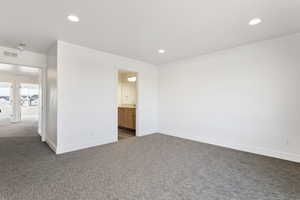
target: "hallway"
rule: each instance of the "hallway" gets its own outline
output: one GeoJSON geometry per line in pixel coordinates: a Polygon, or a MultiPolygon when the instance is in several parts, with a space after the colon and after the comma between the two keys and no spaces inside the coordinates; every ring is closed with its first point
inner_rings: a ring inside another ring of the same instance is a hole
{"type": "Polygon", "coordinates": [[[38,131],[38,121],[33,119],[28,119],[30,118],[26,119],[16,123],[5,122],[1,122],[0,125],[0,138],[5,137],[26,137],[39,136],[38,131]]]}

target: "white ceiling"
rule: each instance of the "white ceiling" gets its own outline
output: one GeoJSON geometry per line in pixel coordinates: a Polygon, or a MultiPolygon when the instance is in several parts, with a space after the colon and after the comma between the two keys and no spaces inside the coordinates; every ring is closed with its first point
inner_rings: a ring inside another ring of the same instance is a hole
{"type": "Polygon", "coordinates": [[[1,2],[0,13],[0,45],[14,47],[20,42],[25,42],[30,50],[45,53],[51,44],[57,39],[124,56],[156,64],[160,64],[198,55],[243,44],[298,32],[300,31],[300,0],[46,0],[8,0],[1,2]],[[80,18],[80,22],[75,24],[66,20],[67,14],[77,14],[80,18]],[[248,25],[249,20],[255,17],[259,17],[263,20],[262,24],[252,27],[248,25]],[[166,54],[160,54],[156,52],[159,48],[166,49],[166,54]]]}

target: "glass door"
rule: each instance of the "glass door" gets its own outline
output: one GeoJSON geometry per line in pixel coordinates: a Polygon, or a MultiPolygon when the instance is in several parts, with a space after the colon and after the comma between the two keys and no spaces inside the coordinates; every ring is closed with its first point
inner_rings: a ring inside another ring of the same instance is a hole
{"type": "Polygon", "coordinates": [[[37,84],[29,84],[21,83],[20,93],[21,105],[21,120],[39,120],[39,106],[40,102],[39,89],[39,85],[37,84]]]}
{"type": "Polygon", "coordinates": [[[13,116],[12,99],[12,84],[8,82],[0,82],[0,123],[6,122],[10,122],[13,116]]]}

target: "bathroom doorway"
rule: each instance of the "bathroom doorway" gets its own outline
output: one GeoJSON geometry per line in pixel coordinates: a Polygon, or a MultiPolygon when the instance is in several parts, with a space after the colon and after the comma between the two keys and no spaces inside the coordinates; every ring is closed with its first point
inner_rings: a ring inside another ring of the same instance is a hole
{"type": "Polygon", "coordinates": [[[127,139],[136,136],[136,117],[137,97],[137,73],[133,72],[125,71],[121,71],[121,69],[118,73],[118,128],[118,140],[127,139]]]}

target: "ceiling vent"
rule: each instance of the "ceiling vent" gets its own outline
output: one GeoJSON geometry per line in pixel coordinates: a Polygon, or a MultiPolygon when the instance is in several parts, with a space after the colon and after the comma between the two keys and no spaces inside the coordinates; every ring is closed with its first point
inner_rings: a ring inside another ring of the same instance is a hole
{"type": "Polygon", "coordinates": [[[4,50],[3,55],[9,57],[15,57],[13,58],[18,57],[18,54],[14,52],[5,51],[4,50]]]}

